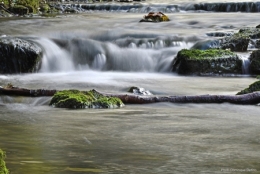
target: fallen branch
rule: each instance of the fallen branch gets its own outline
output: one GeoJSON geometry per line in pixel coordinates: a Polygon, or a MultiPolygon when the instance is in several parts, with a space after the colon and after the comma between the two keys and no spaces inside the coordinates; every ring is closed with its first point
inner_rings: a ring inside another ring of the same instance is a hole
{"type": "MultiPolygon", "coordinates": [[[[116,97],[120,98],[124,104],[144,104],[160,102],[184,103],[224,103],[226,102],[234,104],[256,104],[260,103],[260,92],[255,92],[247,94],[241,95],[205,95],[183,96],[142,96],[130,94],[108,94],[97,92],[105,96],[116,97]]],[[[0,95],[4,95],[25,96],[35,97],[46,96],[52,96],[58,91],[56,90],[38,89],[34,90],[22,88],[15,87],[7,88],[1,88],[0,86],[0,95]]]]}

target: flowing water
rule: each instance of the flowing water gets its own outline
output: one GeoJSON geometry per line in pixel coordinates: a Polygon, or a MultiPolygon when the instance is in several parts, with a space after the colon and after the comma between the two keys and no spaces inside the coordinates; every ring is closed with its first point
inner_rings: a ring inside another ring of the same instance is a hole
{"type": "MultiPolygon", "coordinates": [[[[119,109],[94,109],[76,110],[58,109],[49,106],[50,97],[31,98],[27,97],[0,96],[0,148],[7,152],[7,166],[13,174],[26,174],[30,173],[41,174],[130,173],[237,173],[260,173],[260,127],[259,106],[254,106],[225,104],[177,104],[165,103],[138,105],[128,105],[119,109]]],[[[235,94],[257,80],[247,75],[247,69],[248,57],[254,48],[250,48],[248,52],[239,54],[244,63],[244,75],[223,77],[208,77],[180,76],[171,72],[171,64],[178,51],[184,48],[189,48],[199,41],[216,39],[207,33],[219,32],[232,33],[246,26],[254,27],[259,24],[259,13],[253,13],[249,9],[257,9],[259,3],[243,5],[236,4],[237,9],[247,9],[247,12],[235,11],[217,12],[191,9],[193,3],[203,3],[207,1],[182,1],[178,0],[172,1],[148,1],[132,4],[120,4],[112,3],[110,10],[102,10],[105,5],[97,5],[94,9],[75,15],[63,15],[56,18],[0,18],[0,35],[12,35],[33,41],[41,45],[44,51],[41,67],[38,73],[9,75],[0,75],[0,87],[10,83],[16,86],[36,89],[40,88],[51,89],[74,89],[85,90],[96,89],[102,92],[115,93],[125,93],[129,87],[134,86],[144,87],[157,95],[235,94]],[[172,21],[162,23],[138,23],[148,10],[164,10],[172,21]]],[[[225,1],[213,1],[221,4],[225,1]]],[[[244,1],[228,1],[240,3],[244,1]]],[[[224,9],[234,9],[229,6],[224,9]]]]}

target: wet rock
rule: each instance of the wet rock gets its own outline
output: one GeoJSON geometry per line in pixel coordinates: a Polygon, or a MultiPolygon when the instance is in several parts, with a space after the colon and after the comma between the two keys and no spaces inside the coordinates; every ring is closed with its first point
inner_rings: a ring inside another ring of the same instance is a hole
{"type": "Polygon", "coordinates": [[[256,28],[260,28],[260,24],[256,26],[256,28]]]}
{"type": "Polygon", "coordinates": [[[237,95],[241,95],[251,93],[256,91],[260,91],[260,81],[256,81],[258,82],[255,82],[250,85],[249,86],[249,87],[245,89],[240,91],[240,92],[237,93],[237,95]]]}
{"type": "Polygon", "coordinates": [[[256,40],[255,43],[255,48],[260,48],[260,40],[256,40]]]}
{"type": "Polygon", "coordinates": [[[173,71],[179,73],[179,74],[192,75],[212,75],[233,74],[242,74],[242,60],[240,60],[238,56],[232,52],[228,50],[214,49],[202,50],[192,49],[190,50],[184,49],[180,51],[179,51],[176,58],[174,59],[173,66],[173,71]]]}
{"type": "Polygon", "coordinates": [[[169,20],[168,16],[167,16],[161,12],[151,12],[149,13],[143,17],[144,18],[139,21],[141,22],[158,22],[169,21],[169,20]]]}
{"type": "Polygon", "coordinates": [[[0,37],[0,73],[3,74],[24,73],[36,72],[39,68],[40,63],[42,56],[42,50],[39,46],[32,42],[28,41],[19,38],[7,37],[9,36],[5,37],[0,37]]]}
{"type": "Polygon", "coordinates": [[[153,95],[151,92],[143,88],[139,87],[129,87],[131,88],[127,91],[130,92],[136,95],[153,95]]]}
{"type": "Polygon", "coordinates": [[[231,51],[235,51],[242,52],[247,51],[248,46],[250,41],[250,37],[247,35],[239,33],[235,33],[235,34],[229,37],[226,37],[221,40],[220,48],[225,49],[230,49],[231,51]]]}
{"type": "Polygon", "coordinates": [[[89,91],[69,90],[64,90],[56,93],[53,97],[50,103],[52,106],[60,108],[80,109],[91,108],[116,108],[124,106],[123,102],[118,98],[114,97],[106,97],[94,90],[89,91]]]}
{"type": "Polygon", "coordinates": [[[256,74],[260,74],[260,50],[256,50],[252,52],[249,58],[250,62],[249,69],[251,73],[256,74]]]}

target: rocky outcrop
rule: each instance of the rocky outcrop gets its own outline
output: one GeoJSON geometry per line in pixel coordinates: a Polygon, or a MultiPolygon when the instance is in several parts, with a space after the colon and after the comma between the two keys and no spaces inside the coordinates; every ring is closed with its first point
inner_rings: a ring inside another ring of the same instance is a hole
{"type": "Polygon", "coordinates": [[[39,46],[32,42],[18,38],[8,37],[0,37],[0,74],[4,74],[23,73],[27,73],[34,72],[38,70],[42,55],[42,50],[39,46]]]}
{"type": "Polygon", "coordinates": [[[250,62],[249,69],[252,74],[260,74],[260,50],[256,50],[252,52],[249,58],[250,62]]]}
{"type": "Polygon", "coordinates": [[[179,73],[179,74],[194,75],[213,75],[234,74],[242,74],[242,60],[240,60],[238,56],[232,52],[227,50],[215,49],[202,50],[192,49],[190,50],[184,49],[180,51],[179,51],[176,58],[174,59],[173,66],[173,71],[179,73]]]}
{"type": "Polygon", "coordinates": [[[91,108],[116,108],[121,107],[124,105],[122,101],[119,98],[115,97],[107,97],[101,94],[94,90],[83,92],[85,91],[73,90],[65,90],[55,93],[50,103],[52,106],[60,108],[80,109],[91,108]]]}

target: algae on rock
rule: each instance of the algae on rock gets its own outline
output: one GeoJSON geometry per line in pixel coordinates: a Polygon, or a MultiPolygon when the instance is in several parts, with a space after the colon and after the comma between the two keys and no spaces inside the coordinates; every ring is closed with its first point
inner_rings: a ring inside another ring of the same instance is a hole
{"type": "Polygon", "coordinates": [[[53,97],[50,103],[52,106],[60,108],[82,109],[87,108],[116,108],[121,107],[124,105],[122,101],[118,98],[114,97],[107,97],[101,94],[94,90],[87,91],[71,90],[64,90],[56,93],[53,97]]]}
{"type": "Polygon", "coordinates": [[[249,86],[249,87],[243,90],[242,90],[236,94],[239,95],[251,93],[256,91],[260,91],[260,81],[257,81],[255,82],[250,85],[249,86]]]}
{"type": "Polygon", "coordinates": [[[0,149],[0,174],[9,174],[9,172],[7,168],[6,167],[5,160],[4,162],[5,156],[6,158],[5,152],[0,149]]]}
{"type": "Polygon", "coordinates": [[[242,74],[242,60],[234,53],[228,50],[216,49],[201,50],[195,49],[187,50],[189,49],[184,49],[180,51],[179,51],[176,58],[174,59],[173,66],[173,71],[175,71],[180,74],[204,75],[235,74],[242,74]]]}

